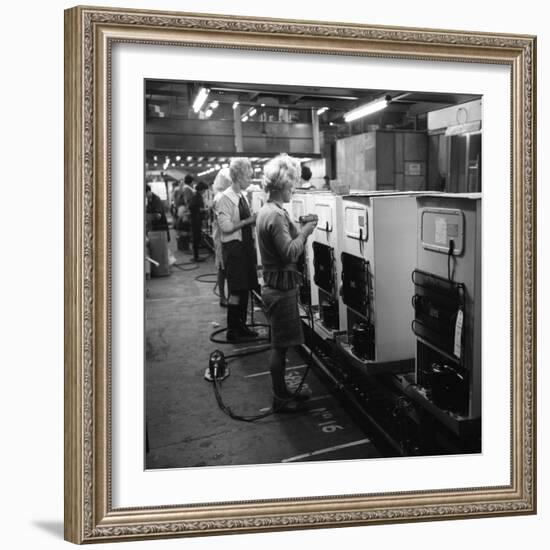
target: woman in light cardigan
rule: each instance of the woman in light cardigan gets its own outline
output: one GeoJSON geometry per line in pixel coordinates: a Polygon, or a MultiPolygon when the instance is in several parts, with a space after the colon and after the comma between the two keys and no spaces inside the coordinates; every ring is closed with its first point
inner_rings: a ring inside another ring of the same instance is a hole
{"type": "Polygon", "coordinates": [[[250,290],[257,288],[256,259],[253,231],[256,215],[251,215],[247,199],[243,191],[249,186],[252,175],[252,169],[250,161],[246,158],[233,158],[230,164],[229,171],[232,184],[223,193],[216,205],[217,219],[221,235],[223,261],[229,290],[227,320],[227,341],[234,341],[254,337],[258,334],[246,326],[248,299],[250,290]]]}

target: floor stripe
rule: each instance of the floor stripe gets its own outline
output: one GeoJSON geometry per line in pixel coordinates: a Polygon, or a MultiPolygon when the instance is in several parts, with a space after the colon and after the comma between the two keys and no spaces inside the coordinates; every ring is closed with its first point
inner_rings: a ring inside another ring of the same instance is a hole
{"type": "MultiPolygon", "coordinates": [[[[324,395],[317,396],[313,397],[310,397],[306,402],[306,403],[310,403],[310,402],[319,400],[331,397],[331,394],[326,394],[324,395]]],[[[271,410],[272,406],[267,408],[263,408],[258,411],[263,412],[261,413],[271,410]]],[[[300,412],[307,412],[307,409],[304,409],[304,410],[300,412]]]]}
{"type": "Polygon", "coordinates": [[[295,456],[290,458],[284,459],[280,462],[286,463],[296,461],[313,456],[328,453],[340,449],[347,448],[364,444],[370,443],[370,439],[362,439],[356,441],[334,446],[329,448],[321,449],[300,455],[295,456]]]}
{"type": "MultiPolygon", "coordinates": [[[[248,375],[245,375],[244,378],[248,378],[266,375],[270,375],[270,371],[266,371],[262,372],[248,375]]],[[[286,369],[290,370],[295,369],[299,369],[304,368],[308,365],[304,364],[300,364],[302,365],[291,366],[287,366],[286,369]]]]}

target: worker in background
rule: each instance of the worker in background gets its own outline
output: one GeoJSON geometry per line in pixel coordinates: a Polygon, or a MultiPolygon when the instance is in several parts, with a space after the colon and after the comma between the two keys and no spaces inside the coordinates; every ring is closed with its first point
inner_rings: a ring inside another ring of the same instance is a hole
{"type": "Polygon", "coordinates": [[[176,210],[176,218],[175,227],[177,234],[178,249],[184,251],[188,251],[191,232],[188,204],[193,196],[194,191],[191,185],[193,181],[193,176],[187,174],[184,179],[180,181],[179,185],[172,195],[176,210]]]}
{"type": "Polygon", "coordinates": [[[204,215],[206,210],[203,196],[209,187],[204,181],[199,181],[195,187],[195,191],[189,200],[188,206],[190,217],[193,253],[193,262],[199,262],[204,260],[199,257],[199,251],[202,235],[202,227],[204,215]]]}
{"type": "Polygon", "coordinates": [[[279,412],[292,412],[300,408],[300,402],[308,398],[310,394],[303,389],[298,395],[293,396],[286,386],[285,377],[286,355],[288,347],[304,344],[304,339],[298,304],[298,294],[301,278],[296,263],[303,253],[307,237],[313,232],[317,222],[306,223],[300,228],[294,224],[282,204],[290,201],[295,186],[299,183],[301,171],[299,161],[287,155],[280,155],[267,163],[264,168],[264,187],[269,199],[258,212],[257,225],[258,242],[263,270],[264,285],[262,295],[266,314],[271,326],[271,342],[272,348],[269,365],[271,375],[273,392],[273,409],[279,412]]]}
{"type": "Polygon", "coordinates": [[[301,168],[301,177],[300,188],[303,189],[311,189],[312,185],[310,181],[312,176],[312,174],[311,170],[308,166],[304,165],[301,168]]]}
{"type": "Polygon", "coordinates": [[[164,205],[159,196],[153,193],[149,184],[146,184],[146,234],[147,244],[149,251],[148,255],[158,264],[151,267],[151,276],[165,276],[170,274],[168,248],[168,244],[170,237],[168,223],[164,209],[164,205]]]}
{"type": "Polygon", "coordinates": [[[215,257],[214,259],[217,270],[217,286],[220,297],[220,307],[227,307],[228,304],[225,289],[226,278],[222,252],[221,231],[218,222],[218,211],[217,207],[219,200],[223,195],[223,193],[232,183],[230,177],[229,168],[222,168],[215,177],[212,190],[214,194],[212,205],[213,216],[212,233],[212,237],[215,257]]]}
{"type": "Polygon", "coordinates": [[[223,193],[216,206],[218,223],[221,232],[222,252],[229,292],[227,314],[227,341],[234,341],[254,337],[258,334],[246,326],[249,291],[258,287],[256,268],[256,256],[253,233],[253,226],[256,220],[256,215],[251,215],[250,208],[244,192],[249,185],[252,175],[252,167],[250,161],[246,158],[233,158],[230,164],[229,172],[232,183],[223,193]]]}

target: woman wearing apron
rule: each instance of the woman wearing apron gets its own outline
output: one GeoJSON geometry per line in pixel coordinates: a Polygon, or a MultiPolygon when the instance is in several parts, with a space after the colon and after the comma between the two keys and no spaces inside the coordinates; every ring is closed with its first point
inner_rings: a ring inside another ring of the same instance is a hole
{"type": "Polygon", "coordinates": [[[216,206],[218,224],[221,234],[222,252],[229,293],[227,313],[227,341],[235,341],[245,338],[254,337],[258,334],[246,326],[248,299],[250,290],[257,288],[258,284],[256,269],[256,256],[253,232],[256,216],[251,214],[248,202],[243,191],[249,186],[252,176],[252,167],[250,161],[246,158],[234,158],[231,162],[229,169],[230,176],[232,183],[223,193],[216,206]]]}

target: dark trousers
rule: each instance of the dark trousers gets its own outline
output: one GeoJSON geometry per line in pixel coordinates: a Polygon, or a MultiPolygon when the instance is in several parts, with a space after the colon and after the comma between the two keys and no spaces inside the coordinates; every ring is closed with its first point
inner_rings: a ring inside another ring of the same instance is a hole
{"type": "Polygon", "coordinates": [[[237,330],[246,325],[248,305],[249,290],[245,290],[243,291],[233,291],[231,294],[239,297],[239,301],[238,305],[229,304],[227,311],[227,328],[230,330],[237,330]]]}

